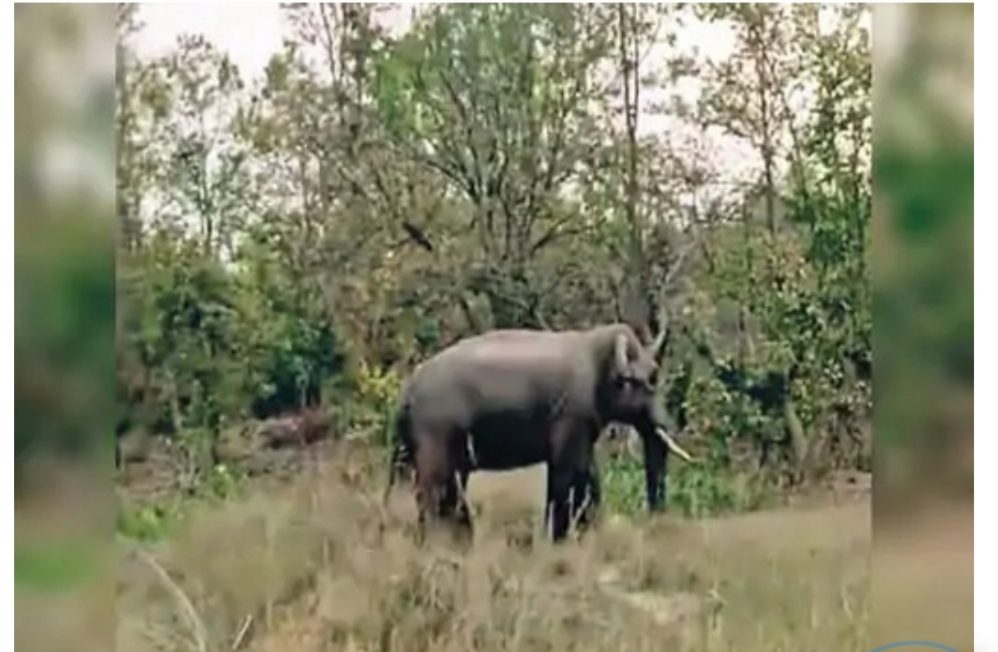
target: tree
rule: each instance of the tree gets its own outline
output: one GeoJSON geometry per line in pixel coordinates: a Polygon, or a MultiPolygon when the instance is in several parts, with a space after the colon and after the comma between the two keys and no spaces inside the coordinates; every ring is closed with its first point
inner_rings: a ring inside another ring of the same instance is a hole
{"type": "Polygon", "coordinates": [[[597,66],[610,41],[610,16],[600,8],[568,5],[534,6],[467,5],[431,11],[379,62],[379,109],[396,146],[410,160],[438,173],[453,193],[469,203],[468,225],[476,235],[478,249],[465,288],[487,296],[496,326],[544,324],[537,311],[538,289],[529,268],[539,252],[568,234],[585,232],[586,224],[571,208],[570,188],[583,166],[589,164],[598,152],[600,117],[591,105],[603,101],[594,83],[597,66]]]}

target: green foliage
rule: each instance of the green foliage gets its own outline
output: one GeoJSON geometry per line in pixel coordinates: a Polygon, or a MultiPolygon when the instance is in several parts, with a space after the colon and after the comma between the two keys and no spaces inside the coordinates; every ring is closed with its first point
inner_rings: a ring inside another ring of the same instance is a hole
{"type": "Polygon", "coordinates": [[[644,472],[642,464],[634,460],[625,460],[617,459],[604,464],[600,467],[603,502],[608,510],[631,515],[640,514],[645,508],[645,489],[644,472]]]}
{"type": "Polygon", "coordinates": [[[123,536],[140,541],[157,541],[163,539],[171,530],[179,516],[176,508],[170,509],[163,505],[154,504],[137,506],[128,504],[119,506],[116,521],[116,531],[123,536]]]}
{"type": "Polygon", "coordinates": [[[473,233],[463,238],[465,248],[474,247],[463,270],[457,266],[452,274],[458,292],[483,296],[489,305],[491,327],[549,327],[545,303],[564,267],[550,269],[539,257],[571,232],[584,232],[578,202],[565,200],[563,190],[578,181],[602,147],[599,111],[586,109],[586,102],[604,102],[605,97],[587,92],[587,84],[611,43],[611,15],[600,7],[581,5],[459,5],[430,9],[405,37],[382,52],[377,61],[376,119],[403,158],[433,173],[437,182],[462,199],[473,233]]]}
{"type": "Polygon", "coordinates": [[[370,440],[379,445],[389,445],[393,438],[392,429],[394,422],[394,415],[402,382],[399,375],[392,370],[380,371],[366,364],[361,364],[356,374],[354,400],[357,412],[353,415],[350,426],[352,430],[367,433],[370,440]]]}
{"type": "Polygon", "coordinates": [[[224,464],[218,464],[211,469],[206,486],[206,491],[211,497],[223,500],[231,498],[236,496],[240,493],[242,484],[242,477],[237,471],[224,464]]]}
{"type": "Polygon", "coordinates": [[[317,404],[324,382],[341,371],[344,363],[342,350],[331,318],[299,298],[290,278],[282,277],[280,268],[250,260],[252,268],[238,279],[238,293],[241,319],[238,324],[237,340],[241,347],[240,361],[244,382],[241,390],[248,399],[251,413],[259,418],[275,415],[293,408],[317,404]]]}
{"type": "Polygon", "coordinates": [[[769,498],[768,490],[759,480],[748,474],[735,471],[725,467],[681,466],[677,465],[668,477],[667,495],[671,506],[684,514],[697,518],[726,513],[755,510],[764,506],[769,498]]]}
{"type": "MultiPolygon", "coordinates": [[[[702,518],[727,513],[757,509],[763,506],[769,498],[769,493],[763,484],[748,474],[736,472],[724,466],[683,465],[673,464],[667,477],[666,496],[669,509],[694,518],[702,518]]],[[[637,460],[623,458],[613,460],[601,467],[604,503],[608,510],[633,516],[639,515],[646,512],[645,486],[643,465],[637,460]]]]}
{"type": "Polygon", "coordinates": [[[222,464],[206,467],[203,479],[191,492],[185,495],[175,495],[152,502],[137,503],[123,500],[119,505],[116,514],[116,530],[119,535],[139,541],[150,542],[160,541],[175,531],[188,515],[193,505],[229,500],[243,496],[245,491],[245,480],[241,471],[222,464]]]}
{"type": "Polygon", "coordinates": [[[194,468],[211,467],[211,446],[224,424],[252,417],[264,418],[319,403],[323,387],[343,369],[343,356],[330,319],[286,295],[287,281],[272,277],[258,268],[246,270],[228,268],[203,254],[197,244],[187,241],[174,242],[164,238],[151,241],[145,258],[130,263],[122,309],[129,327],[122,343],[136,354],[120,376],[127,387],[126,396],[139,397],[154,408],[146,411],[133,410],[131,424],[156,433],[177,433],[194,468]]]}

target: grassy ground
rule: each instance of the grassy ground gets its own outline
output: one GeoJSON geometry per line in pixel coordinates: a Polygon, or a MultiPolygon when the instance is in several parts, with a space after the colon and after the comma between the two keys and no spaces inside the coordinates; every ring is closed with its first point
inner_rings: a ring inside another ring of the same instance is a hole
{"type": "Polygon", "coordinates": [[[380,502],[384,465],[361,449],[306,468],[297,480],[283,487],[255,491],[242,498],[196,509],[163,542],[148,545],[122,540],[118,603],[118,647],[125,650],[255,650],[261,652],[340,650],[653,650],[861,652],[865,647],[869,606],[869,500],[865,497],[834,504],[825,499],[805,506],[705,520],[606,514],[594,532],[564,545],[514,543],[500,528],[469,546],[439,535],[422,547],[413,542],[413,500],[403,487],[384,510],[380,502]]]}

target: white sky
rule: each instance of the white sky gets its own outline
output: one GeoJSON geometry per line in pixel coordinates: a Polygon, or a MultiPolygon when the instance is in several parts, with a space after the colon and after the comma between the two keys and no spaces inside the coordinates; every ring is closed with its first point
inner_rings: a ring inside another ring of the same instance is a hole
{"type": "Polygon", "coordinates": [[[144,24],[134,43],[139,55],[143,57],[153,57],[167,53],[176,43],[177,37],[184,33],[202,34],[211,42],[230,56],[247,79],[261,73],[272,55],[280,49],[285,25],[283,15],[277,3],[143,3],[138,12],[138,19],[144,24]]]}
{"type": "MultiPolygon", "coordinates": [[[[278,3],[252,2],[248,3],[142,3],[137,15],[143,26],[134,42],[140,57],[153,57],[167,53],[176,43],[177,37],[184,33],[202,34],[211,42],[230,56],[247,80],[261,73],[272,55],[281,48],[284,31],[287,25],[278,3]]],[[[711,57],[719,57],[730,51],[734,41],[730,32],[711,23],[692,21],[678,33],[677,47],[682,50],[699,51],[711,57]]],[[[390,23],[408,23],[409,7],[404,7],[388,19],[390,23]]],[[[653,51],[644,63],[648,64],[655,59],[653,51]]]]}

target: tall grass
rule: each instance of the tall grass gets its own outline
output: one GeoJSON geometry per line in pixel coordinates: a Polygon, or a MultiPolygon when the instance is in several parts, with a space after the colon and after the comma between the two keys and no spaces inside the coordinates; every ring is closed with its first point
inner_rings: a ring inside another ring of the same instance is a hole
{"type": "Polygon", "coordinates": [[[422,650],[662,650],[840,652],[864,650],[867,615],[868,521],[865,503],[808,512],[769,512],[711,521],[606,514],[595,531],[558,547],[539,540],[524,547],[501,537],[483,537],[473,545],[459,544],[443,534],[417,546],[411,495],[400,489],[385,510],[380,503],[380,474],[360,452],[309,471],[290,486],[192,512],[165,542],[134,552],[135,543],[122,543],[118,644],[121,650],[277,651],[372,650],[399,652],[422,650]]]}

